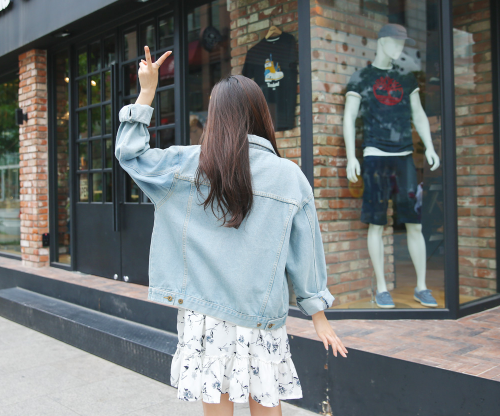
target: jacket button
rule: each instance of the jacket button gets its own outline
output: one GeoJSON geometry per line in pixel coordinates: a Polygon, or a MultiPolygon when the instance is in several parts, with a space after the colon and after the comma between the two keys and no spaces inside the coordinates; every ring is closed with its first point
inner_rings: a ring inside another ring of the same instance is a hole
{"type": "Polygon", "coordinates": [[[259,321],[259,323],[257,323],[257,327],[260,327],[262,325],[259,321]]]}
{"type": "Polygon", "coordinates": [[[274,324],[273,325],[272,323],[267,326],[270,328],[272,328],[274,324]]]}
{"type": "Polygon", "coordinates": [[[178,302],[180,304],[184,303],[183,302],[183,299],[179,299],[178,302]]]}
{"type": "Polygon", "coordinates": [[[172,299],[172,296],[166,296],[168,297],[164,297],[169,301],[172,301],[173,297],[172,299]]]}

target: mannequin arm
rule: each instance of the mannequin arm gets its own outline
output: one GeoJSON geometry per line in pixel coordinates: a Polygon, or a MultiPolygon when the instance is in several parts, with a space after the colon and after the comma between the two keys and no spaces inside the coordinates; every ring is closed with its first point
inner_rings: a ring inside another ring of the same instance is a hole
{"type": "Polygon", "coordinates": [[[344,115],[343,128],[344,138],[346,150],[347,162],[347,176],[349,181],[354,182],[358,181],[357,175],[358,177],[361,173],[360,165],[355,155],[355,121],[358,115],[361,101],[361,97],[350,94],[346,95],[344,115]]]}
{"type": "Polygon", "coordinates": [[[425,146],[426,150],[425,154],[432,171],[436,170],[440,165],[440,161],[438,156],[435,151],[432,141],[429,122],[421,103],[419,93],[415,92],[410,95],[410,100],[412,112],[412,117],[414,125],[425,146]]]}

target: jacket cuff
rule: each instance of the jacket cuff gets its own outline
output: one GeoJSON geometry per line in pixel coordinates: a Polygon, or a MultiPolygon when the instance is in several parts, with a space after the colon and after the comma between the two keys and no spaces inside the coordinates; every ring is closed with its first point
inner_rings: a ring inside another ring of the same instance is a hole
{"type": "Polygon", "coordinates": [[[327,289],[318,293],[314,296],[306,299],[297,298],[297,305],[300,310],[306,315],[310,316],[320,311],[327,309],[331,307],[335,298],[328,289],[327,289]]]}
{"type": "Polygon", "coordinates": [[[140,122],[149,126],[152,116],[154,110],[151,106],[142,104],[128,104],[121,108],[119,112],[119,122],[140,122]]]}

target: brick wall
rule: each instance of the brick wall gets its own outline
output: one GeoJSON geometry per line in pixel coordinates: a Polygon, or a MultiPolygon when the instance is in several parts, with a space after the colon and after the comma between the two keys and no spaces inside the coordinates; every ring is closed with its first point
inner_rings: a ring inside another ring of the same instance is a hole
{"type": "Polygon", "coordinates": [[[459,246],[459,274],[461,294],[480,297],[496,293],[496,269],[495,230],[493,132],[490,24],[489,1],[453,0],[455,68],[455,85],[457,166],[459,246]]]}
{"type": "Polygon", "coordinates": [[[48,192],[47,169],[47,99],[46,76],[46,51],[34,49],[19,55],[19,106],[28,116],[28,121],[21,125],[19,133],[20,171],[20,208],[21,230],[21,248],[23,265],[38,267],[47,266],[49,262],[49,252],[48,247],[42,247],[42,234],[48,232],[48,192]]]}

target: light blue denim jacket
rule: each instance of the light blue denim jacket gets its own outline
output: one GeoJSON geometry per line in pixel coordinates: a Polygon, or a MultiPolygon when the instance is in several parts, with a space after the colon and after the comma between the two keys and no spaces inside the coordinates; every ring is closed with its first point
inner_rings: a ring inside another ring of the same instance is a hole
{"type": "MultiPolygon", "coordinates": [[[[117,134],[115,155],[121,165],[154,204],[155,214],[150,250],[148,299],[162,303],[186,308],[243,326],[264,329],[278,328],[284,324],[289,310],[289,298],[287,278],[291,280],[300,310],[308,316],[330,307],[334,299],[326,287],[327,277],[326,266],[320,230],[311,186],[299,167],[293,162],[277,156],[268,140],[254,135],[249,135],[252,184],[254,197],[251,211],[238,229],[222,227],[209,207],[206,211],[200,203],[205,199],[197,193],[195,175],[199,160],[200,146],[172,146],[166,149],[150,148],[148,127],[154,109],[148,105],[130,104],[121,108],[119,115],[120,124],[117,134]]],[[[206,197],[209,184],[202,182],[200,191],[206,197]]]]}

